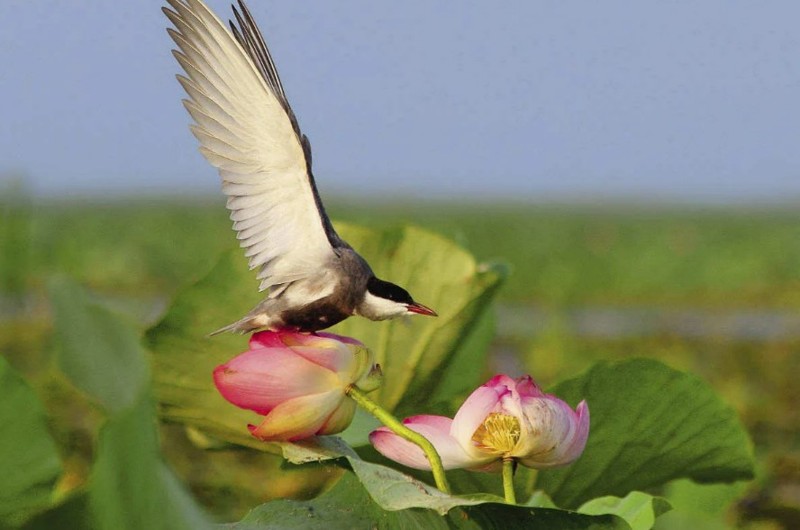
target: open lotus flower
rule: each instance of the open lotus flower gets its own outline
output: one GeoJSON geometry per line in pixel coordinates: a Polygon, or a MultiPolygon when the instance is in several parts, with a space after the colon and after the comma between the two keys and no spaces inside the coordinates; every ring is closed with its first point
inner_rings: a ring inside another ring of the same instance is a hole
{"type": "Polygon", "coordinates": [[[248,426],[253,435],[265,441],[293,441],[320,434],[333,434],[343,430],[351,423],[355,410],[355,404],[345,393],[350,384],[358,384],[362,390],[369,391],[379,386],[380,370],[374,363],[373,355],[362,343],[350,338],[327,333],[308,334],[285,331],[277,332],[265,331],[252,335],[249,350],[214,369],[214,381],[221,395],[232,404],[265,416],[261,424],[248,426]]]}
{"type": "MultiPolygon", "coordinates": [[[[539,469],[566,465],[579,457],[585,446],[589,430],[589,410],[584,400],[575,409],[554,396],[543,393],[529,375],[515,380],[505,375],[497,375],[470,395],[452,419],[443,416],[425,415],[409,417],[402,423],[426,437],[437,449],[445,469],[465,468],[489,471],[497,469],[496,463],[505,458],[512,458],[526,466],[539,469]]],[[[401,438],[384,426],[371,433],[370,440],[377,450],[387,457],[409,467],[427,470],[432,469],[422,451],[415,445],[401,438]]]]}

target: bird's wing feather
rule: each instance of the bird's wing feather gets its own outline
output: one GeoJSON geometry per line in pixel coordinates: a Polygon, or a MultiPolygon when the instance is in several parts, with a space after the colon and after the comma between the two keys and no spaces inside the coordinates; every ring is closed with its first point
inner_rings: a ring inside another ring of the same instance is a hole
{"type": "Polygon", "coordinates": [[[199,0],[167,0],[173,10],[163,9],[176,28],[167,30],[179,49],[172,51],[187,75],[177,77],[189,96],[183,103],[194,120],[191,130],[200,143],[200,150],[207,160],[219,170],[234,228],[249,260],[250,269],[259,268],[260,291],[315,274],[332,255],[339,239],[322,207],[312,176],[307,141],[300,132],[266,47],[247,10],[244,19],[237,13],[242,28],[238,38],[199,0]],[[252,40],[246,51],[241,44],[243,35],[252,40]]]}
{"type": "Polygon", "coordinates": [[[294,113],[289,104],[275,65],[268,48],[258,27],[243,0],[238,0],[239,10],[234,6],[233,11],[239,27],[232,20],[229,25],[236,39],[257,67],[266,83],[270,86],[272,92],[279,100],[287,114],[294,130],[301,142],[307,165],[308,179],[328,240],[334,248],[350,247],[338,236],[324,209],[316,185],[311,168],[312,164],[311,147],[308,137],[302,133],[294,113]]]}

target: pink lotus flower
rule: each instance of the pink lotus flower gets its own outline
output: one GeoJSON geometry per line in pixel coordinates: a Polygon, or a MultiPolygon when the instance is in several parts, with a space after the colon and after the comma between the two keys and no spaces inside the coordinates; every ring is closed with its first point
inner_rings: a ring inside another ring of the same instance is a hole
{"type": "MultiPolygon", "coordinates": [[[[589,411],[585,401],[579,403],[576,410],[572,410],[568,404],[552,395],[544,394],[529,375],[513,380],[505,375],[497,375],[470,395],[452,419],[443,416],[425,415],[409,417],[402,423],[426,437],[438,451],[445,469],[464,468],[492,471],[498,468],[495,464],[505,458],[513,458],[526,466],[539,469],[566,465],[577,459],[584,450],[589,430],[589,411]]],[[[384,426],[370,433],[370,441],[381,454],[411,468],[430,470],[430,465],[421,450],[415,445],[401,438],[384,426]]]]}
{"type": "Polygon", "coordinates": [[[380,373],[372,354],[363,344],[353,339],[328,333],[307,334],[287,331],[276,332],[264,331],[253,335],[249,343],[250,349],[215,369],[214,380],[220,394],[232,404],[266,416],[258,426],[249,425],[250,432],[256,437],[266,441],[293,441],[320,434],[333,434],[343,430],[351,423],[355,410],[355,404],[345,393],[349,386],[355,384],[367,391],[377,388],[380,373]]]}

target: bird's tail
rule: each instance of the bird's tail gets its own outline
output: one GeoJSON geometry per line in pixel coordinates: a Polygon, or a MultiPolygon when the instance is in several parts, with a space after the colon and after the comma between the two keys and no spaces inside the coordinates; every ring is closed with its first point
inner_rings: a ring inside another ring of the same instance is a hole
{"type": "Polygon", "coordinates": [[[247,316],[231,324],[227,325],[208,334],[207,337],[211,337],[228,332],[242,334],[247,334],[260,328],[254,325],[250,316],[247,316]]]}
{"type": "Polygon", "coordinates": [[[241,334],[246,334],[264,329],[269,329],[273,323],[274,319],[269,317],[273,309],[268,305],[273,302],[269,299],[266,299],[257,305],[242,318],[209,334],[208,338],[222,333],[229,332],[241,334]]]}

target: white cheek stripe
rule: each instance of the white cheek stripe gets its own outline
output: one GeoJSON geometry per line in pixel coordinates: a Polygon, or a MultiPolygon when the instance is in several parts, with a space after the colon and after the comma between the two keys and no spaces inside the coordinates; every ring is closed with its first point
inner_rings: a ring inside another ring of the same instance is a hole
{"type": "Polygon", "coordinates": [[[384,319],[391,318],[408,312],[405,304],[400,303],[378,297],[368,292],[366,292],[364,301],[361,305],[359,313],[367,318],[380,319],[384,319]]]}

